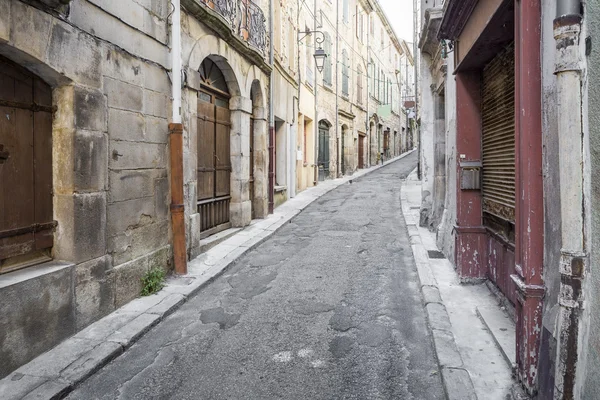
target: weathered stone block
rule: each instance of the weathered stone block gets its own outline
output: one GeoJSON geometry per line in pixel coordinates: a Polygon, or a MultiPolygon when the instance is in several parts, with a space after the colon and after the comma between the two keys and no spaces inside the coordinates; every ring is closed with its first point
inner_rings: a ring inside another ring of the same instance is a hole
{"type": "Polygon", "coordinates": [[[21,2],[4,2],[10,4],[3,6],[7,8],[12,3],[11,16],[13,19],[13,28],[10,35],[10,40],[14,46],[29,54],[39,60],[44,60],[46,54],[52,21],[50,14],[43,12],[21,2]]]}
{"type": "Polygon", "coordinates": [[[103,72],[105,76],[130,83],[142,87],[144,79],[143,74],[143,69],[146,64],[142,60],[138,59],[118,48],[112,46],[104,48],[103,55],[104,64],[103,67],[103,72]]]}
{"type": "Polygon", "coordinates": [[[143,90],[141,87],[118,80],[106,77],[104,79],[104,89],[107,96],[109,107],[133,111],[142,111],[143,99],[143,90]]]}
{"type": "Polygon", "coordinates": [[[7,1],[0,3],[0,43],[4,43],[9,41],[10,37],[11,11],[11,2],[7,1]]]}
{"type": "Polygon", "coordinates": [[[144,87],[151,90],[165,94],[170,94],[171,90],[171,86],[167,71],[160,67],[153,65],[149,64],[145,64],[143,69],[144,81],[144,87]]]}
{"type": "Polygon", "coordinates": [[[108,108],[108,131],[111,139],[114,139],[128,141],[144,141],[145,122],[142,114],[113,108],[108,108]]]}
{"type": "Polygon", "coordinates": [[[167,118],[169,111],[169,105],[167,101],[167,96],[161,93],[149,90],[144,90],[143,99],[143,109],[145,114],[157,117],[167,118]]]}
{"type": "Polygon", "coordinates": [[[188,249],[194,249],[200,246],[200,213],[194,213],[189,216],[188,232],[187,239],[188,245],[188,249]]]}
{"type": "MultiPolygon", "coordinates": [[[[100,41],[89,35],[76,29],[65,23],[54,23],[51,33],[49,46],[47,52],[47,63],[56,70],[62,73],[76,82],[88,86],[97,88],[101,86],[102,67],[102,45],[100,41]]],[[[31,36],[40,36],[36,33],[31,36]]]]}
{"type": "Polygon", "coordinates": [[[75,308],[77,330],[80,330],[96,320],[106,315],[114,310],[115,291],[114,276],[110,271],[112,267],[112,262],[110,256],[105,256],[77,265],[75,268],[76,277],[75,282],[75,308]]]}
{"type": "Polygon", "coordinates": [[[41,265],[27,269],[27,273],[32,273],[32,277],[21,281],[7,283],[0,281],[0,316],[0,352],[0,378],[4,377],[15,369],[47,350],[74,333],[75,329],[75,321],[73,313],[73,265],[66,265],[56,268],[49,268],[41,265]],[[37,269],[45,273],[35,274],[37,269]]]}
{"type": "Polygon", "coordinates": [[[139,30],[143,30],[143,7],[135,1],[125,1],[115,2],[111,0],[90,0],[91,3],[95,4],[99,7],[120,20],[121,21],[139,30]]]}
{"type": "Polygon", "coordinates": [[[74,102],[73,106],[75,117],[75,126],[78,128],[93,131],[105,132],[107,130],[106,105],[106,99],[101,92],[80,87],[75,87],[74,92],[74,102]]]}
{"type": "Polygon", "coordinates": [[[108,141],[106,135],[98,132],[80,131],[75,132],[73,143],[74,147],[73,151],[74,161],[73,165],[74,169],[73,174],[73,189],[76,191],[102,191],[106,189],[107,185],[108,157],[108,141]]]}
{"type": "Polygon", "coordinates": [[[113,203],[108,206],[107,225],[107,233],[109,237],[124,233],[125,231],[134,229],[152,223],[155,217],[154,206],[154,197],[147,197],[113,203]]]}
{"type": "Polygon", "coordinates": [[[167,177],[166,177],[156,179],[154,184],[155,190],[155,216],[157,220],[165,220],[169,217],[170,194],[170,188],[169,181],[167,177]]]}
{"type": "Polygon", "coordinates": [[[117,308],[122,306],[132,300],[136,298],[141,294],[142,286],[141,279],[148,270],[148,258],[144,256],[118,266],[114,268],[116,289],[115,304],[117,308]]]}
{"type": "Polygon", "coordinates": [[[147,34],[163,44],[167,44],[167,25],[165,20],[159,18],[151,12],[144,10],[143,21],[143,31],[147,34]]]}
{"type": "Polygon", "coordinates": [[[111,140],[109,151],[109,168],[116,170],[150,168],[148,169],[161,168],[165,168],[166,152],[166,144],[139,143],[111,140]]]}
{"type": "Polygon", "coordinates": [[[168,123],[167,119],[163,118],[158,118],[149,116],[145,116],[145,130],[144,141],[151,143],[161,143],[166,144],[168,140],[168,123]]]}
{"type": "Polygon", "coordinates": [[[172,265],[171,258],[171,249],[170,244],[159,249],[148,255],[148,269],[157,268],[163,268],[166,272],[170,270],[172,265]]]}
{"type": "Polygon", "coordinates": [[[159,223],[154,223],[124,232],[108,239],[108,250],[111,254],[113,258],[113,264],[118,265],[127,262],[147,254],[167,244],[169,239],[169,225],[168,221],[163,221],[159,223]]]}
{"type": "Polygon", "coordinates": [[[137,198],[154,196],[154,182],[156,171],[154,170],[120,170],[110,171],[109,178],[110,187],[109,196],[109,202],[120,202],[125,200],[129,200],[137,198]]]}
{"type": "Polygon", "coordinates": [[[251,208],[252,206],[251,201],[245,201],[241,203],[230,203],[230,213],[231,215],[230,220],[233,227],[243,227],[250,224],[251,220],[251,208]]]}
{"type": "Polygon", "coordinates": [[[67,260],[75,263],[79,263],[106,255],[106,193],[79,193],[68,195],[55,195],[55,217],[58,221],[57,234],[59,238],[54,248],[55,254],[58,259],[67,260]]]}

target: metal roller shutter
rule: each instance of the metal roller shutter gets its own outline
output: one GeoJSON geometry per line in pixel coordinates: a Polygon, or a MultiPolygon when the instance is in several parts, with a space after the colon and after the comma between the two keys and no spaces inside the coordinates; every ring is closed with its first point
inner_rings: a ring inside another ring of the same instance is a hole
{"type": "Polygon", "coordinates": [[[483,69],[482,142],[483,181],[482,185],[483,201],[483,211],[489,213],[507,221],[514,222],[515,218],[515,120],[514,101],[515,91],[514,56],[514,42],[500,53],[483,69]]]}

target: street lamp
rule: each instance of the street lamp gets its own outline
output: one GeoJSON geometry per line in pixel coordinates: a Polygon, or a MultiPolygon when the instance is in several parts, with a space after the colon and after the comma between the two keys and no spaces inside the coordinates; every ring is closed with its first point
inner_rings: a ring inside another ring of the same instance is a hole
{"type": "Polygon", "coordinates": [[[298,32],[298,42],[302,41],[307,35],[314,33],[318,35],[315,39],[316,42],[319,46],[316,50],[314,54],[315,61],[318,72],[322,72],[324,68],[325,61],[328,56],[325,52],[320,45],[323,43],[325,38],[324,33],[320,31],[312,31],[308,30],[302,32],[302,31],[298,32]]]}
{"type": "Polygon", "coordinates": [[[314,56],[316,64],[316,69],[320,72],[322,72],[324,68],[324,64],[327,57],[327,55],[323,49],[319,47],[315,52],[314,56]]]}

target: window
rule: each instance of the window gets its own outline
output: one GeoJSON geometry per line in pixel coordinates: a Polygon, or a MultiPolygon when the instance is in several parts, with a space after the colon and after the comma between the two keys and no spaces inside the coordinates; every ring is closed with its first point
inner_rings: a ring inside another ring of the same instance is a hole
{"type": "MultiPolygon", "coordinates": [[[[313,67],[314,59],[312,53],[312,48],[311,43],[312,39],[312,35],[308,35],[304,38],[305,46],[305,60],[306,80],[310,86],[314,86],[314,78],[313,67]]],[[[305,32],[311,31],[307,26],[305,32]]]]}
{"type": "Polygon", "coordinates": [[[372,37],[374,34],[375,29],[374,26],[374,19],[372,14],[370,17],[370,33],[372,37]]]}
{"type": "Polygon", "coordinates": [[[361,65],[359,63],[357,70],[357,102],[362,105],[363,100],[362,95],[363,97],[363,73],[361,65]]]}
{"type": "Polygon", "coordinates": [[[324,84],[331,87],[332,85],[332,44],[331,37],[326,31],[324,34],[324,41],[323,45],[325,53],[327,54],[327,58],[325,59],[323,73],[323,78],[324,84]]]}
{"type": "Polygon", "coordinates": [[[349,93],[349,58],[346,50],[345,48],[342,52],[342,95],[346,97],[348,97],[349,93]]]}
{"type": "Polygon", "coordinates": [[[344,23],[348,23],[349,21],[349,0],[343,0],[343,21],[344,23]]]}

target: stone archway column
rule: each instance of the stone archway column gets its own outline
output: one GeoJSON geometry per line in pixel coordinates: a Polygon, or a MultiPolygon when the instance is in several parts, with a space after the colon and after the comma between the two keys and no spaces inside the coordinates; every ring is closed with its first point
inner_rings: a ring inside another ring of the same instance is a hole
{"type": "Polygon", "coordinates": [[[254,200],[253,204],[254,212],[256,218],[265,218],[268,214],[268,129],[267,110],[262,107],[255,107],[253,111],[254,125],[254,151],[254,200]]]}
{"type": "Polygon", "coordinates": [[[240,96],[233,96],[230,100],[231,121],[230,140],[230,156],[232,169],[230,180],[231,187],[230,220],[233,227],[242,227],[250,224],[252,207],[249,190],[250,138],[250,117],[252,113],[252,104],[251,99],[240,96]]]}

